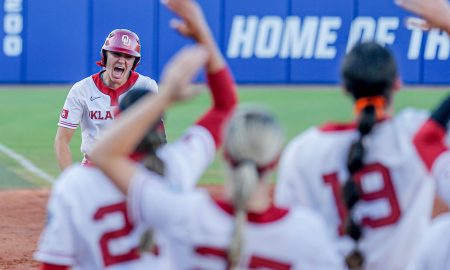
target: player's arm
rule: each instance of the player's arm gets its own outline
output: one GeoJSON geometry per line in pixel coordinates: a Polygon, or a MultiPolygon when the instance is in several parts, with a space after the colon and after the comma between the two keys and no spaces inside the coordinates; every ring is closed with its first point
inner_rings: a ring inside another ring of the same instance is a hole
{"type": "Polygon", "coordinates": [[[448,192],[450,189],[450,182],[448,178],[450,171],[450,152],[446,144],[445,140],[447,128],[447,124],[450,119],[450,96],[448,96],[434,111],[428,120],[421,127],[414,137],[413,142],[420,157],[436,181],[438,196],[450,207],[450,196],[448,192]]]}
{"type": "Polygon", "coordinates": [[[60,169],[63,170],[72,164],[72,156],[70,148],[70,142],[75,132],[75,129],[71,129],[59,126],[57,130],[57,131],[54,142],[54,149],[56,156],[57,161],[60,169]]]}
{"type": "Polygon", "coordinates": [[[234,80],[218,47],[206,21],[202,10],[196,1],[188,0],[165,0],[166,5],[181,18],[181,20],[175,19],[171,21],[171,26],[184,36],[194,39],[198,44],[202,45],[207,49],[209,56],[206,66],[207,78],[213,101],[212,107],[197,121],[197,124],[203,126],[210,132],[214,139],[217,148],[221,146],[223,126],[226,120],[231,114],[237,103],[237,95],[234,80]]]}
{"type": "Polygon", "coordinates": [[[119,119],[105,132],[102,138],[94,147],[90,156],[92,161],[125,193],[127,193],[134,174],[136,173],[137,167],[128,157],[148,130],[159,118],[162,113],[173,103],[177,101],[192,97],[195,93],[188,86],[192,79],[206,61],[207,57],[207,53],[205,49],[198,46],[194,46],[183,50],[174,57],[164,69],[160,89],[159,95],[149,95],[143,98],[135,105],[123,113],[119,119]]]}
{"type": "Polygon", "coordinates": [[[80,83],[76,83],[70,90],[65,101],[63,108],[60,115],[58,123],[58,127],[55,138],[54,145],[54,149],[59,167],[63,170],[72,164],[73,160],[69,145],[75,131],[78,127],[82,117],[84,107],[79,95],[82,89],[80,83]]]}
{"type": "Polygon", "coordinates": [[[450,119],[450,96],[448,96],[434,111],[430,117],[422,126],[414,137],[413,142],[421,158],[424,162],[428,169],[431,170],[434,164],[440,155],[448,151],[448,149],[445,143],[445,133],[446,135],[447,124],[450,119]]]}
{"type": "Polygon", "coordinates": [[[424,18],[428,27],[432,27],[439,28],[445,31],[450,34],[450,5],[448,0],[394,0],[400,6],[424,18]]]}

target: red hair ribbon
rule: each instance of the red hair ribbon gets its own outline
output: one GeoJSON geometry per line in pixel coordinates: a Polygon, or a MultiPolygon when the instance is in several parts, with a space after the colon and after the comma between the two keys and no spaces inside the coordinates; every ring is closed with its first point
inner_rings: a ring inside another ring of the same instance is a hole
{"type": "MultiPolygon", "coordinates": [[[[259,175],[260,175],[268,171],[273,169],[277,166],[279,159],[280,156],[278,154],[272,161],[267,164],[263,166],[257,166],[257,168],[256,168],[259,175]]],[[[224,150],[224,154],[223,155],[225,160],[228,161],[232,168],[235,168],[241,164],[241,163],[246,160],[237,161],[232,158],[226,150],[224,150]]]]}
{"type": "Polygon", "coordinates": [[[376,117],[377,119],[381,119],[385,117],[386,98],[382,96],[374,96],[372,97],[366,97],[357,99],[354,106],[354,111],[355,115],[360,115],[361,111],[368,106],[374,106],[375,110],[376,117]]]}

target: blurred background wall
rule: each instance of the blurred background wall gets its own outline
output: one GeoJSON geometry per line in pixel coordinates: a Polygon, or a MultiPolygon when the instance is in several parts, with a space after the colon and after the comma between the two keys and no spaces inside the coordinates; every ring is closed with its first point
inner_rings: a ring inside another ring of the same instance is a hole
{"type": "MultiPolygon", "coordinates": [[[[338,84],[340,60],[352,45],[362,40],[375,40],[393,50],[396,55],[403,80],[410,84],[450,84],[450,41],[447,35],[439,31],[424,32],[406,27],[403,20],[409,15],[395,6],[393,0],[198,0],[206,11],[208,21],[239,83],[263,84],[338,84]]],[[[72,83],[101,70],[94,62],[100,59],[100,48],[109,32],[116,28],[126,28],[138,33],[142,44],[142,62],[136,71],[157,79],[164,63],[179,47],[188,43],[170,28],[168,22],[174,16],[157,0],[0,0],[1,6],[0,15],[2,26],[0,37],[2,48],[0,55],[0,84],[72,83]]]]}

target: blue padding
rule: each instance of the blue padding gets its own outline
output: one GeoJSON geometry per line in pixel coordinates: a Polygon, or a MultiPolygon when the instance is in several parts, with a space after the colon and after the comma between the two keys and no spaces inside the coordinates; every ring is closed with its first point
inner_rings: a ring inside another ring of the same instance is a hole
{"type": "Polygon", "coordinates": [[[46,0],[41,0],[37,1],[28,1],[27,12],[27,39],[26,54],[27,58],[25,62],[25,78],[26,82],[44,82],[61,83],[74,81],[86,76],[88,68],[86,54],[87,54],[88,30],[89,27],[87,18],[88,10],[88,0],[66,0],[62,1],[46,0]]]}

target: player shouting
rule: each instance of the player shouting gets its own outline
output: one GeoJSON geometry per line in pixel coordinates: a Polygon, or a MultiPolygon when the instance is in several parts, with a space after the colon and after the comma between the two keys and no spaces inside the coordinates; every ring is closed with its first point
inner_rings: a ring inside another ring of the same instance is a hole
{"type": "MultiPolygon", "coordinates": [[[[167,269],[166,259],[158,260],[146,253],[139,253],[139,239],[147,227],[143,224],[138,224],[128,218],[128,212],[124,196],[107,179],[96,167],[76,166],[63,173],[53,189],[48,208],[49,219],[41,238],[35,258],[42,262],[41,270],[57,270],[72,267],[78,269],[167,269]]],[[[143,128],[127,129],[127,138],[143,138],[136,148],[137,141],[130,147],[135,150],[131,156],[142,161],[145,166],[137,165],[142,170],[151,170],[160,179],[162,184],[181,193],[190,189],[214,158],[216,150],[221,144],[222,128],[225,121],[234,109],[237,99],[234,82],[221,54],[217,47],[201,14],[191,14],[187,23],[179,32],[194,39],[202,48],[186,49],[166,67],[164,72],[161,99],[164,99],[179,88],[185,88],[200,67],[205,66],[208,74],[208,81],[213,98],[213,106],[177,142],[160,147],[154,154],[155,143],[161,142],[161,130],[145,121],[141,123],[143,128]]],[[[167,105],[163,100],[161,104],[146,106],[146,102],[152,104],[152,97],[145,95],[140,103],[144,105],[145,115],[158,120],[162,112],[161,107],[167,105]]],[[[121,102],[124,106],[141,97],[144,91],[132,90],[121,102]]],[[[144,109],[138,105],[130,111],[144,109]]],[[[126,140],[117,144],[123,146],[127,145],[126,140]]],[[[168,254],[162,245],[162,255],[168,254]]],[[[127,118],[125,113],[122,118],[127,118]]]]}
{"type": "MultiPolygon", "coordinates": [[[[163,232],[168,238],[175,269],[342,269],[342,263],[327,236],[322,221],[307,209],[283,209],[272,206],[270,196],[270,175],[277,163],[278,157],[283,145],[284,136],[279,124],[267,110],[252,107],[239,109],[232,117],[225,132],[224,141],[224,152],[229,175],[228,191],[223,200],[214,200],[205,191],[199,190],[190,194],[179,194],[169,189],[158,180],[158,176],[141,169],[126,159],[127,155],[144,130],[155,120],[155,116],[179,98],[176,93],[163,92],[120,119],[93,151],[92,159],[128,197],[131,220],[137,224],[145,224],[163,232]],[[127,135],[125,130],[136,129],[140,132],[131,136],[127,135]],[[111,142],[121,140],[121,145],[111,145],[111,142]]],[[[167,0],[167,5],[184,19],[184,23],[176,25],[183,28],[189,26],[191,14],[202,14],[196,2],[189,0],[167,0]]]]}
{"type": "Polygon", "coordinates": [[[60,115],[57,132],[55,139],[54,148],[59,166],[62,170],[72,164],[72,157],[69,145],[75,131],[80,125],[82,136],[81,151],[84,156],[82,163],[88,163],[88,154],[92,145],[97,139],[101,130],[113,121],[114,117],[114,111],[118,104],[119,98],[125,93],[131,89],[141,88],[149,90],[156,93],[158,89],[156,82],[150,78],[137,73],[135,70],[141,59],[141,46],[139,38],[134,32],[124,29],[116,29],[111,32],[106,39],[101,49],[101,61],[96,63],[104,68],[104,70],[80,81],[73,85],[67,97],[60,115]]]}

